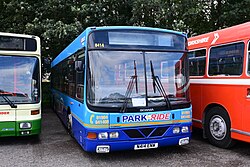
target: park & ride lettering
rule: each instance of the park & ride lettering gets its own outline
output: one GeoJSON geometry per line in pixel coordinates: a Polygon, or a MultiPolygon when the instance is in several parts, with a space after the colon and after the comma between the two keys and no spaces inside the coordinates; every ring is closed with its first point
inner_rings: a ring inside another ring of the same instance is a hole
{"type": "Polygon", "coordinates": [[[134,115],[130,115],[122,116],[122,122],[125,123],[141,122],[154,121],[170,120],[170,115],[172,114],[168,113],[164,113],[166,114],[150,114],[134,115]]]}

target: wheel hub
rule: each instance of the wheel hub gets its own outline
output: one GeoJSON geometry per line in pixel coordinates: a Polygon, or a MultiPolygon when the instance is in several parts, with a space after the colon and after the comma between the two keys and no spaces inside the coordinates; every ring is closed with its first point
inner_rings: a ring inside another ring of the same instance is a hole
{"type": "Polygon", "coordinates": [[[211,134],[215,139],[220,140],[224,139],[225,135],[226,137],[227,130],[226,123],[222,117],[218,115],[215,115],[211,118],[210,123],[210,130],[211,134]]]}

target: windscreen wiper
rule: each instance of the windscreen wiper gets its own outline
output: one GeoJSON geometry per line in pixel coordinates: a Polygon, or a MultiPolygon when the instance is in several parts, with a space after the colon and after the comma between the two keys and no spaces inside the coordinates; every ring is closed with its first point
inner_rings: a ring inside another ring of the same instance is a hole
{"type": "Polygon", "coordinates": [[[136,85],[136,93],[138,93],[138,82],[137,77],[138,79],[137,73],[136,62],[134,59],[134,75],[130,77],[130,81],[129,81],[127,89],[125,94],[125,98],[123,99],[125,99],[120,111],[121,112],[125,112],[127,108],[129,97],[130,97],[133,90],[134,84],[136,85]]]}
{"type": "Polygon", "coordinates": [[[137,72],[136,62],[134,59],[134,75],[136,88],[136,93],[138,93],[138,80],[137,77],[138,79],[137,72]]]}
{"type": "Polygon", "coordinates": [[[155,94],[156,92],[156,87],[160,93],[164,98],[167,106],[170,109],[172,109],[172,107],[167,94],[165,91],[165,90],[162,84],[160,79],[159,78],[159,77],[154,74],[154,69],[152,61],[150,60],[151,73],[153,81],[153,89],[155,94]]]}
{"type": "Polygon", "coordinates": [[[17,108],[17,105],[14,103],[7,97],[5,92],[1,90],[0,91],[0,97],[2,97],[11,107],[12,108],[17,108]]]}

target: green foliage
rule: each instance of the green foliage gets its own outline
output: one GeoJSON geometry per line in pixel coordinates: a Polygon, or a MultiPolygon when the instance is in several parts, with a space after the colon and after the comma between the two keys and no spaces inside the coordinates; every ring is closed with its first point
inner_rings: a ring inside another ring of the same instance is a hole
{"type": "Polygon", "coordinates": [[[78,35],[87,27],[91,26],[126,25],[130,25],[156,27],[171,29],[187,32],[189,36],[196,35],[203,33],[249,21],[250,15],[250,0],[243,0],[239,1],[231,0],[148,0],[74,0],[41,0],[37,1],[31,0],[0,0],[0,7],[1,12],[0,19],[0,31],[5,32],[10,32],[31,34],[39,36],[42,41],[42,57],[55,57],[78,35]]]}

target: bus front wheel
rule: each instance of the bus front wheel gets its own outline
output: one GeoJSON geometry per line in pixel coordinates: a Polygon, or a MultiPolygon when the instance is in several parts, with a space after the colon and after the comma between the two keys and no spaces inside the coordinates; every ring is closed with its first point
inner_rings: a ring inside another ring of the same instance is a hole
{"type": "Polygon", "coordinates": [[[219,107],[212,107],[214,108],[210,109],[206,116],[205,121],[205,130],[206,136],[207,136],[210,143],[218,147],[223,148],[229,148],[233,146],[234,142],[232,138],[231,137],[231,131],[230,133],[231,124],[230,119],[227,113],[223,108],[219,107]]]}

